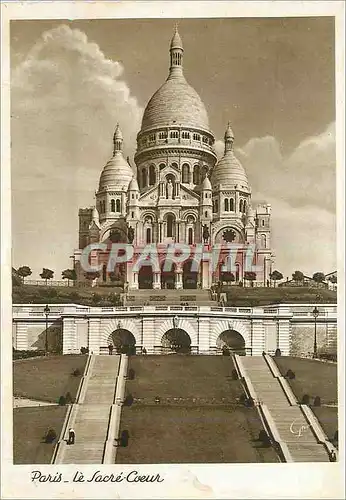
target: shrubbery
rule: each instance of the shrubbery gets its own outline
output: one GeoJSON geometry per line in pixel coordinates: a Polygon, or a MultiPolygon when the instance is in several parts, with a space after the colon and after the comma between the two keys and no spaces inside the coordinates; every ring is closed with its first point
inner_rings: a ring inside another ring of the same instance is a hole
{"type": "Polygon", "coordinates": [[[120,444],[122,447],[126,447],[128,446],[129,434],[128,430],[123,430],[125,431],[122,431],[120,439],[120,444]]]}
{"type": "Polygon", "coordinates": [[[271,441],[269,436],[266,432],[266,431],[262,429],[259,433],[259,438],[257,439],[262,442],[263,446],[267,447],[271,446],[271,441]]]}
{"type": "Polygon", "coordinates": [[[291,380],[295,379],[295,372],[294,372],[290,369],[288,369],[286,373],[285,377],[291,380]]]}
{"type": "Polygon", "coordinates": [[[281,351],[278,347],[275,352],[275,357],[277,357],[281,356],[281,351]]]}
{"type": "Polygon", "coordinates": [[[81,374],[82,374],[80,369],[78,368],[74,370],[73,369],[72,375],[75,377],[81,376],[81,374]]]}
{"type": "Polygon", "coordinates": [[[321,398],[318,396],[317,395],[314,399],[314,401],[313,405],[317,407],[321,406],[321,398]]]}
{"type": "Polygon", "coordinates": [[[66,399],[64,395],[61,395],[58,401],[58,404],[61,406],[65,406],[66,404],[66,399]]]}
{"type": "Polygon", "coordinates": [[[57,437],[57,435],[54,429],[50,428],[44,438],[45,443],[52,443],[57,437]]]}
{"type": "Polygon", "coordinates": [[[304,394],[302,398],[302,399],[301,403],[305,405],[309,405],[310,401],[310,396],[308,394],[304,394]]]}
{"type": "Polygon", "coordinates": [[[23,359],[35,357],[45,356],[46,352],[43,350],[17,350],[13,348],[13,358],[14,360],[19,359],[23,359]]]}

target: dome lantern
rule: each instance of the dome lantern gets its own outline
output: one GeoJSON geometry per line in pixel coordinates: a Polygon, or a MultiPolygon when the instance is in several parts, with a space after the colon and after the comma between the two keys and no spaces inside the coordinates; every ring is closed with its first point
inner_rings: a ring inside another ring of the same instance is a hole
{"type": "Polygon", "coordinates": [[[169,74],[168,79],[178,77],[182,75],[183,71],[183,51],[184,51],[181,38],[179,34],[177,25],[176,24],[174,34],[171,41],[170,48],[170,70],[169,74]]]}
{"type": "Polygon", "coordinates": [[[118,123],[117,125],[114,133],[113,140],[114,147],[113,151],[113,155],[114,155],[118,152],[122,152],[123,138],[120,128],[118,123]]]}
{"type": "Polygon", "coordinates": [[[225,154],[233,149],[234,135],[234,134],[230,125],[230,122],[228,122],[228,124],[227,128],[225,132],[224,140],[225,144],[225,154]]]}

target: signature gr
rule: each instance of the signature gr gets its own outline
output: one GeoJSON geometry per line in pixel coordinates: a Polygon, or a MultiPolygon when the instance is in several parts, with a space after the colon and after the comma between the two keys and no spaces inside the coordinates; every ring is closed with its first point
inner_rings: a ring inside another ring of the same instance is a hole
{"type": "Polygon", "coordinates": [[[304,432],[308,430],[310,426],[311,425],[306,423],[302,423],[302,419],[303,418],[299,417],[295,419],[294,419],[290,425],[290,432],[298,437],[300,437],[302,436],[304,432]],[[301,422],[296,422],[299,421],[301,422]]]}

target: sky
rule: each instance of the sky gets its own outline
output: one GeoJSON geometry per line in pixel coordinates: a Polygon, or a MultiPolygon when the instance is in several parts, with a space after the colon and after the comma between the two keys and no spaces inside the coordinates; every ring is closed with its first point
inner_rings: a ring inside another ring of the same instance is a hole
{"type": "Polygon", "coordinates": [[[314,18],[163,19],[65,21],[11,21],[11,145],[13,266],[29,265],[35,279],[45,266],[55,271],[55,279],[61,279],[61,271],[71,266],[71,256],[78,243],[78,208],[93,205],[100,173],[112,153],[112,137],[117,121],[123,132],[125,153],[132,163],[143,111],[152,94],[161,86],[168,74],[170,40],[176,21],[184,44],[184,75],[199,94],[207,109],[210,125],[217,141],[216,150],[222,155],[222,138],[229,120],[235,135],[236,154],[245,167],[252,190],[253,203],[266,201],[272,205],[272,245],[275,255],[275,268],[288,277],[297,269],[309,275],[318,271],[328,273],[336,269],[335,200],[335,123],[334,28],[333,17],[314,18]]]}

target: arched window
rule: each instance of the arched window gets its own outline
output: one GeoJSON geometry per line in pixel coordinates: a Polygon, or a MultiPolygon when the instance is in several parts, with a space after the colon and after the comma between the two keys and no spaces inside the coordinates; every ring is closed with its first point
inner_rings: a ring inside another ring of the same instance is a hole
{"type": "Polygon", "coordinates": [[[155,185],[156,181],[156,176],[155,167],[154,165],[150,165],[149,170],[149,184],[150,186],[155,185]]]}
{"type": "Polygon", "coordinates": [[[171,164],[172,168],[178,168],[178,164],[175,162],[171,164]]]}
{"type": "Polygon", "coordinates": [[[120,212],[121,210],[121,206],[120,201],[118,198],[116,201],[116,212],[120,212]]]}
{"type": "Polygon", "coordinates": [[[174,218],[170,213],[167,217],[167,237],[173,237],[174,218]]]}
{"type": "Polygon", "coordinates": [[[148,244],[152,243],[151,238],[151,228],[147,228],[146,231],[146,243],[148,244]]]}
{"type": "Polygon", "coordinates": [[[111,212],[115,212],[115,201],[113,198],[111,201],[111,212]]]}
{"type": "Polygon", "coordinates": [[[163,163],[162,162],[159,166],[159,169],[160,171],[164,169],[166,165],[163,163]]]}
{"type": "Polygon", "coordinates": [[[219,210],[218,200],[216,198],[215,203],[215,212],[217,213],[219,210]]]}
{"type": "Polygon", "coordinates": [[[233,213],[234,209],[234,200],[232,197],[230,200],[230,211],[232,211],[233,213]]]}
{"type": "Polygon", "coordinates": [[[205,211],[205,217],[208,217],[208,213],[209,212],[205,211]]]}
{"type": "Polygon", "coordinates": [[[224,211],[227,211],[228,213],[229,209],[229,200],[226,198],[224,201],[224,211]]]}
{"type": "Polygon", "coordinates": [[[182,167],[182,183],[189,183],[189,165],[187,164],[183,164],[182,167]]]}
{"type": "Polygon", "coordinates": [[[262,220],[262,226],[266,225],[265,224],[265,222],[266,221],[262,220]]]}
{"type": "Polygon", "coordinates": [[[197,185],[198,183],[199,185],[199,166],[197,165],[195,165],[193,169],[193,184],[197,185]]]}
{"type": "Polygon", "coordinates": [[[147,185],[147,170],[144,168],[142,171],[142,186],[144,189],[147,185]]]}
{"type": "Polygon", "coordinates": [[[243,212],[243,200],[240,200],[239,205],[239,211],[242,212],[243,212]]]}
{"type": "Polygon", "coordinates": [[[104,264],[102,268],[102,276],[103,282],[106,282],[107,276],[106,272],[107,268],[108,267],[104,264]]]}
{"type": "Polygon", "coordinates": [[[193,228],[189,228],[188,231],[188,244],[191,245],[193,244],[193,228]]]}

